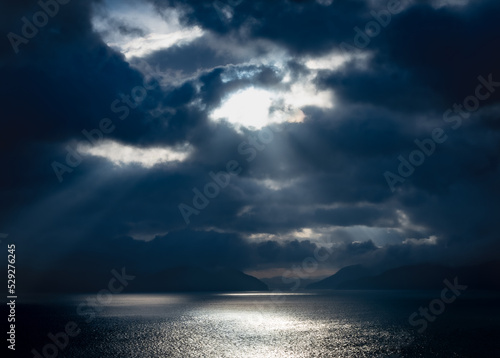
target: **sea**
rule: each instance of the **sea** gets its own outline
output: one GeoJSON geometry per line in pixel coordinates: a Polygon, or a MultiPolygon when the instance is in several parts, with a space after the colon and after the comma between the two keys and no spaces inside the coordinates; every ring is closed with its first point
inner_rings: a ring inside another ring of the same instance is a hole
{"type": "Polygon", "coordinates": [[[4,352],[13,357],[121,358],[166,357],[242,358],[259,357],[267,358],[332,357],[458,357],[491,358],[500,357],[500,293],[465,291],[451,303],[440,302],[440,291],[351,291],[272,293],[247,292],[231,293],[125,294],[110,295],[32,296],[16,301],[15,351],[7,348],[9,342],[4,339],[4,352]],[[427,318],[417,312],[421,309],[428,313],[427,318]]]}

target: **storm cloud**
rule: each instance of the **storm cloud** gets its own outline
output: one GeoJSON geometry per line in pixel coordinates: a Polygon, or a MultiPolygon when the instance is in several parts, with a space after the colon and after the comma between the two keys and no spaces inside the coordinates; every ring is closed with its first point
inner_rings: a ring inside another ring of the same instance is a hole
{"type": "Polygon", "coordinates": [[[14,239],[27,273],[36,268],[37,274],[26,280],[26,290],[57,289],[53,273],[66,266],[66,275],[80,284],[120,265],[148,274],[176,266],[233,267],[266,275],[267,270],[286,269],[314,255],[315,249],[327,248],[331,253],[321,266],[332,271],[349,264],[385,267],[430,261],[446,264],[476,263],[495,259],[499,251],[500,180],[500,51],[495,44],[500,34],[497,22],[500,6],[497,1],[225,1],[74,1],[69,2],[2,1],[0,8],[1,125],[0,230],[14,239]],[[435,128],[446,138],[427,153],[415,143],[432,140],[435,128]],[[42,26],[36,25],[47,4],[56,4],[58,11],[42,26]],[[411,164],[412,152],[422,151],[423,163],[411,164]],[[238,172],[226,174],[229,162],[237,163],[238,172]],[[26,39],[14,47],[11,33],[26,39]],[[191,208],[188,223],[179,205],[191,208]],[[414,169],[401,172],[402,158],[414,169]],[[145,17],[136,19],[131,14],[142,9],[145,17]],[[388,183],[387,172],[401,179],[388,183]],[[31,36],[26,24],[36,27],[36,34],[31,36]]]}

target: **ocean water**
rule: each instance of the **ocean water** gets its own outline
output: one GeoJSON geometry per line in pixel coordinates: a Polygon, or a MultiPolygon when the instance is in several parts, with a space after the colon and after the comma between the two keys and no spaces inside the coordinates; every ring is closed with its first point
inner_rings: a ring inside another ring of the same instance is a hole
{"type": "Polygon", "coordinates": [[[33,348],[46,357],[90,358],[127,357],[229,357],[419,357],[500,357],[500,294],[466,292],[454,302],[447,305],[422,334],[408,320],[410,315],[421,307],[427,307],[433,299],[439,298],[439,292],[429,291],[335,291],[327,293],[312,292],[287,294],[244,293],[200,294],[117,295],[106,297],[107,304],[95,303],[96,295],[41,297],[27,299],[17,305],[16,357],[34,357],[33,348]],[[48,335],[63,332],[69,322],[74,322],[73,333],[79,331],[75,337],[61,338],[56,352],[48,335]]]}

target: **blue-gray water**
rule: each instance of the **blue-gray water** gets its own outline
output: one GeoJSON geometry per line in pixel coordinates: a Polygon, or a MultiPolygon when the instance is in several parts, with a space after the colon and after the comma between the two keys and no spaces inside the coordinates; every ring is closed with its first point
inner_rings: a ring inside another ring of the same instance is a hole
{"type": "Polygon", "coordinates": [[[75,321],[80,331],[57,356],[79,358],[138,357],[385,357],[500,357],[500,314],[499,295],[473,292],[466,292],[454,302],[447,305],[445,311],[421,334],[409,324],[408,317],[421,306],[427,307],[432,300],[439,297],[439,292],[425,291],[337,291],[329,293],[314,293],[277,295],[265,294],[173,294],[151,295],[115,295],[109,304],[92,308],[86,305],[77,313],[78,305],[88,299],[95,299],[96,295],[40,298],[18,305],[18,357],[34,357],[26,352],[34,348],[41,353],[44,346],[51,343],[46,334],[63,331],[68,321],[75,321]]]}

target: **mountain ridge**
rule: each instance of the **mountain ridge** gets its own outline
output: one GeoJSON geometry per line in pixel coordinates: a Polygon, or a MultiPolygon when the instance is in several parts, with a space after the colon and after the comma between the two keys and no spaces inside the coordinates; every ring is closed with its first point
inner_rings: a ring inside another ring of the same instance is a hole
{"type": "Polygon", "coordinates": [[[235,269],[226,268],[220,269],[204,269],[199,267],[189,266],[179,266],[156,273],[145,276],[136,284],[130,286],[131,292],[154,292],[158,293],[165,292],[211,292],[234,291],[268,291],[268,287],[265,283],[254,277],[235,269]]]}
{"type": "Polygon", "coordinates": [[[452,267],[433,263],[424,263],[397,267],[372,275],[368,274],[361,277],[352,277],[371,270],[360,265],[348,266],[340,270],[335,274],[315,283],[308,285],[306,289],[346,289],[351,290],[390,289],[438,289],[443,287],[445,280],[452,281],[456,279],[462,284],[467,285],[469,289],[486,290],[500,290],[500,261],[493,261],[485,263],[467,266],[452,267]]]}

